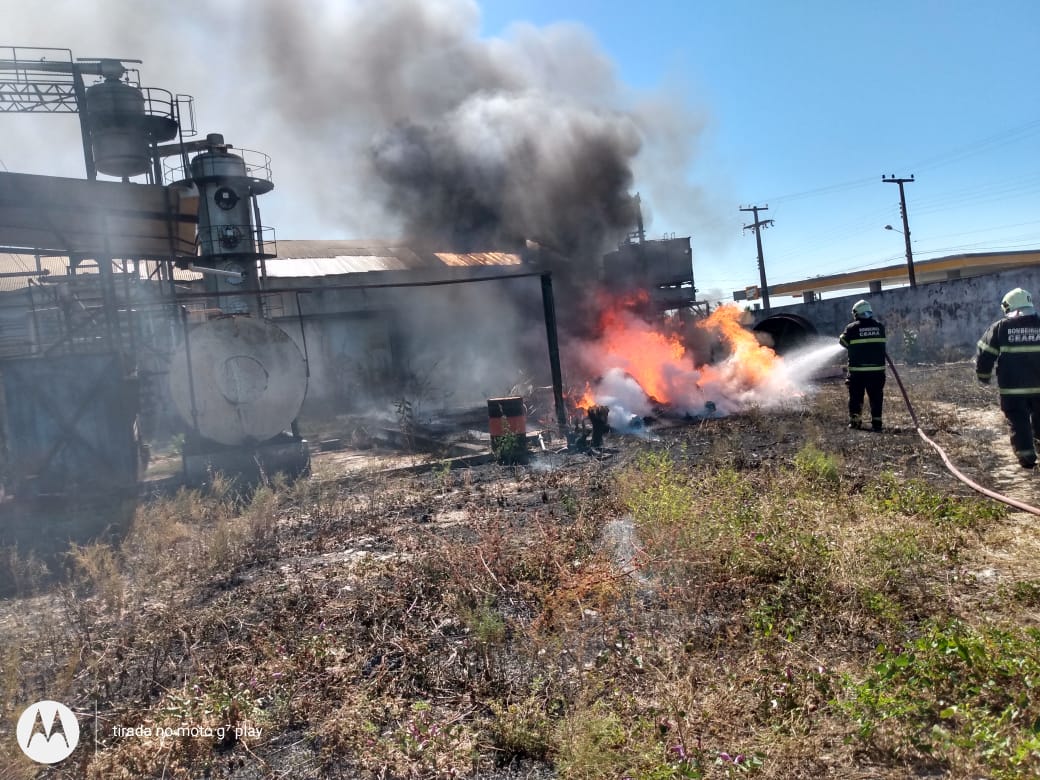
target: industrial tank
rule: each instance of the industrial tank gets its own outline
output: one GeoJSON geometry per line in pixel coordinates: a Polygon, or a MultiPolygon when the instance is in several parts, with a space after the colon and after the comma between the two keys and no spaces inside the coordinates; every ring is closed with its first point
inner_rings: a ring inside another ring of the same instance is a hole
{"type": "Polygon", "coordinates": [[[289,429],[301,409],[307,390],[307,366],[303,355],[291,337],[271,322],[244,315],[232,315],[204,322],[191,329],[183,346],[174,354],[170,368],[170,391],[175,408],[188,426],[202,437],[218,444],[233,446],[253,446],[266,441],[289,429]]]}
{"type": "Polygon", "coordinates": [[[105,80],[86,89],[86,103],[95,165],[99,171],[113,176],[128,177],[146,173],[151,166],[148,134],[141,131],[145,112],[145,100],[140,90],[118,80],[105,80]]]}
{"type": "Polygon", "coordinates": [[[273,187],[269,181],[254,177],[243,157],[230,151],[221,134],[209,134],[210,148],[193,159],[190,164],[191,176],[200,193],[200,203],[198,232],[201,256],[210,260],[223,257],[240,258],[255,255],[257,248],[255,240],[251,197],[268,191],[273,187]]]}
{"type": "Polygon", "coordinates": [[[102,81],[87,88],[85,96],[85,108],[95,166],[102,173],[126,178],[150,172],[152,165],[151,144],[168,140],[176,136],[177,124],[174,115],[172,95],[162,90],[142,89],[127,83],[118,77],[125,71],[117,64],[111,74],[102,81]]]}

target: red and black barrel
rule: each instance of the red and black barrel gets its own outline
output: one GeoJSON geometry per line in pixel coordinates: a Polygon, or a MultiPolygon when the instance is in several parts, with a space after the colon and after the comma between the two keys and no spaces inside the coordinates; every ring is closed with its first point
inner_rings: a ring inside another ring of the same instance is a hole
{"type": "Polygon", "coordinates": [[[513,396],[488,399],[489,430],[491,438],[491,448],[501,463],[521,463],[527,460],[526,437],[526,415],[522,396],[513,396]]]}

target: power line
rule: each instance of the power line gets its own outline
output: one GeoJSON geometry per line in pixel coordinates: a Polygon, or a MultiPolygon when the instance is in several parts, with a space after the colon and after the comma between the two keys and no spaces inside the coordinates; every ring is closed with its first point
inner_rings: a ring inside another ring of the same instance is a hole
{"type": "Polygon", "coordinates": [[[1025,124],[1012,129],[1006,130],[935,156],[913,166],[918,171],[937,167],[972,156],[995,146],[1004,146],[1026,138],[1040,132],[1040,120],[1034,120],[1025,124]]]}
{"type": "MultiPolygon", "coordinates": [[[[1014,127],[969,143],[911,165],[906,166],[920,171],[933,169],[980,153],[990,148],[1008,145],[1025,139],[1040,132],[1040,118],[1019,126],[1014,127]]],[[[862,187],[876,182],[876,178],[869,177],[823,186],[808,190],[773,197],[768,200],[774,204],[793,201],[821,195],[827,195],[862,187]]]]}

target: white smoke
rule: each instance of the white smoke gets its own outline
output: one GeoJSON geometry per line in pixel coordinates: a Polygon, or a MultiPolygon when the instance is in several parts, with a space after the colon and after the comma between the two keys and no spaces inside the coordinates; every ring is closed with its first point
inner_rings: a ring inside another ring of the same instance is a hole
{"type": "Polygon", "coordinates": [[[652,406],[646,394],[636,380],[619,368],[615,367],[608,370],[597,384],[596,393],[596,401],[610,409],[610,419],[615,428],[625,426],[635,417],[642,417],[652,414],[652,406]]]}

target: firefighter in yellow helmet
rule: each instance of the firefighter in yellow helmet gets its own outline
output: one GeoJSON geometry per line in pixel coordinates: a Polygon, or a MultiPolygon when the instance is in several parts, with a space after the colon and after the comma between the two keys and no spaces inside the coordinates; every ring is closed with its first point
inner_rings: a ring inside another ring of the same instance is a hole
{"type": "Polygon", "coordinates": [[[862,411],[865,392],[869,401],[872,431],[882,432],[883,393],[886,377],[886,334],[884,326],[874,318],[871,304],[865,300],[859,300],[852,307],[853,321],[848,324],[839,338],[839,343],[848,351],[848,377],[846,381],[848,392],[849,428],[858,429],[862,427],[862,411]]]}
{"type": "Polygon", "coordinates": [[[992,324],[977,344],[976,371],[980,382],[989,383],[995,366],[1000,396],[1000,406],[1010,428],[1011,445],[1020,465],[1031,470],[1038,463],[1034,439],[1040,438],[1040,319],[1034,306],[1031,294],[1022,288],[1015,288],[1005,295],[1000,305],[1005,316],[992,324]]]}

